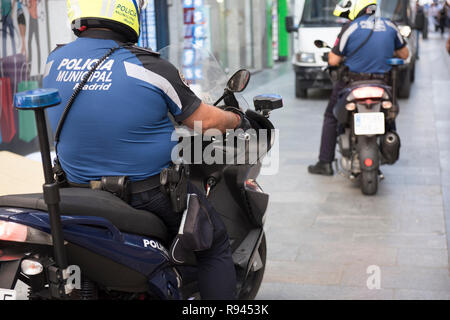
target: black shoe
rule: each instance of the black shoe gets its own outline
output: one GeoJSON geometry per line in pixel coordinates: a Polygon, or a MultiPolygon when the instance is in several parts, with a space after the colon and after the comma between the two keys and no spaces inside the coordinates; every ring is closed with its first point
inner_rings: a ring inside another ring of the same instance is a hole
{"type": "Polygon", "coordinates": [[[309,166],[308,169],[309,173],[312,174],[328,176],[332,176],[334,175],[334,171],[332,167],[332,163],[328,163],[319,161],[316,165],[312,166],[309,166]]]}

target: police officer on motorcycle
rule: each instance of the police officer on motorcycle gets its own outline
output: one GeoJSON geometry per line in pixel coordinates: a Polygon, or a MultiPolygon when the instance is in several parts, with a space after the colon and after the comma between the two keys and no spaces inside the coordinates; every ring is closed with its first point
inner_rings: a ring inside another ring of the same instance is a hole
{"type": "MultiPolygon", "coordinates": [[[[53,130],[60,126],[62,117],[66,117],[57,142],[57,154],[60,166],[70,186],[95,188],[104,177],[126,177],[129,182],[130,196],[127,202],[135,208],[155,213],[165,222],[171,235],[176,236],[181,222],[182,214],[175,212],[169,196],[162,191],[160,175],[163,170],[172,166],[171,153],[177,142],[171,139],[174,128],[173,120],[194,129],[194,122],[202,122],[203,131],[214,128],[224,132],[228,129],[248,127],[248,123],[242,113],[225,111],[204,103],[195,95],[182,75],[176,68],[153,51],[136,46],[140,32],[140,15],[146,4],[144,0],[68,0],[68,13],[72,28],[78,39],[53,51],[48,58],[43,87],[59,89],[63,103],[58,107],[47,111],[53,130]],[[97,67],[83,87],[79,85],[88,72],[97,67]],[[69,113],[64,114],[64,103],[72,102],[69,113]]],[[[214,239],[211,249],[196,253],[200,292],[203,299],[235,299],[236,277],[227,231],[219,216],[200,191],[189,185],[189,192],[199,194],[210,214],[214,228],[214,239]]]]}
{"type": "Polygon", "coordinates": [[[386,61],[394,56],[403,59],[407,59],[409,55],[408,47],[399,30],[393,22],[385,18],[375,19],[377,0],[342,0],[336,6],[334,15],[351,20],[344,25],[329,56],[329,66],[334,67],[340,66],[343,62],[347,76],[340,79],[335,85],[325,113],[323,125],[319,161],[318,163],[308,167],[308,173],[329,176],[335,175],[331,164],[335,158],[335,151],[337,136],[338,123],[333,113],[334,106],[337,102],[340,91],[346,87],[350,81],[359,81],[375,79],[387,81],[387,75],[391,68],[386,61]]]}

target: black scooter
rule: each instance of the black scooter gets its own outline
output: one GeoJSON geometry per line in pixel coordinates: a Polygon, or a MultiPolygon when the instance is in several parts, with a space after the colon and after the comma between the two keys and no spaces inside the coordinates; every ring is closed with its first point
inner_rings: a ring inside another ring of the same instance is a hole
{"type": "MultiPolygon", "coordinates": [[[[379,181],[385,178],[379,169],[384,164],[394,165],[400,157],[400,138],[395,131],[395,120],[398,114],[397,89],[397,68],[405,62],[400,59],[391,59],[387,62],[394,67],[391,72],[392,87],[382,80],[374,80],[352,81],[339,94],[339,99],[334,109],[334,114],[339,123],[338,144],[341,155],[340,164],[342,174],[353,181],[359,179],[362,193],[366,195],[377,195],[379,181]]],[[[340,79],[344,73],[340,67],[327,67],[332,81],[340,79]]],[[[318,40],[314,44],[319,48],[331,48],[322,41],[318,40]]],[[[329,61],[327,52],[322,59],[329,61]]]]}
{"type": "MultiPolygon", "coordinates": [[[[136,210],[109,192],[79,188],[61,188],[56,184],[52,170],[44,109],[57,105],[61,100],[56,90],[47,89],[23,93],[16,96],[16,107],[35,111],[36,115],[46,183],[43,194],[15,195],[0,197],[0,293],[5,297],[15,297],[14,289],[18,278],[30,287],[28,298],[33,300],[52,299],[124,299],[129,300],[162,299],[199,299],[195,265],[175,265],[168,249],[171,245],[166,228],[157,216],[145,211],[136,210]]],[[[222,217],[229,233],[238,282],[238,299],[255,299],[261,284],[265,269],[267,249],[264,226],[269,197],[256,182],[261,168],[261,161],[274,143],[274,127],[268,119],[270,112],[283,106],[282,97],[271,95],[255,97],[255,111],[247,111],[247,117],[260,129],[265,129],[268,134],[260,135],[260,130],[253,133],[268,147],[256,161],[239,164],[196,164],[191,166],[191,179],[197,187],[206,192],[209,200],[222,217]]],[[[230,79],[223,98],[229,101],[235,101],[234,94],[245,89],[250,79],[250,73],[242,69],[230,79]]],[[[217,145],[217,152],[221,152],[227,139],[226,135],[222,142],[212,141],[204,143],[204,148],[213,144],[217,145]]],[[[244,145],[249,141],[248,135],[239,135],[237,139],[244,138],[244,145]]]]}

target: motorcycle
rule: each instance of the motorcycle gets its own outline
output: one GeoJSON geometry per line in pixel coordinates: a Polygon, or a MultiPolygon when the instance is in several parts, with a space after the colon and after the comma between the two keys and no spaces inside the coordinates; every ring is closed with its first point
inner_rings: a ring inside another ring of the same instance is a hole
{"type": "MultiPolygon", "coordinates": [[[[197,283],[195,259],[186,263],[175,263],[170,248],[173,239],[169,239],[167,229],[159,217],[148,212],[135,209],[110,192],[80,188],[60,188],[56,182],[52,169],[44,109],[58,105],[62,101],[56,89],[41,89],[16,95],[16,108],[34,110],[38,128],[45,180],[42,194],[12,195],[0,197],[0,300],[16,297],[14,289],[19,279],[29,287],[28,298],[32,300],[63,299],[94,300],[98,299],[157,300],[201,299],[197,283]]],[[[204,190],[210,202],[221,215],[229,234],[237,276],[237,298],[250,301],[256,297],[264,275],[267,251],[264,224],[269,198],[256,181],[262,167],[262,159],[274,144],[274,128],[269,119],[270,112],[283,106],[281,96],[263,95],[255,98],[255,111],[247,110],[246,115],[261,128],[268,131],[267,135],[254,134],[265,141],[267,148],[256,161],[241,163],[207,164],[203,161],[190,164],[190,179],[199,189],[204,190]]],[[[194,49],[195,58],[193,64],[197,68],[196,79],[191,80],[191,88],[206,102],[219,97],[214,94],[223,94],[216,107],[223,99],[227,102],[240,104],[239,93],[245,90],[250,79],[250,71],[240,70],[227,81],[225,74],[214,57],[200,49],[194,49]]],[[[203,143],[203,150],[208,147],[217,153],[229,151],[228,135],[224,135],[223,141],[212,139],[203,143]]],[[[184,48],[169,47],[163,50],[172,60],[176,67],[186,53],[184,48]]],[[[242,139],[246,157],[250,152],[248,146],[249,136],[245,132],[231,139],[242,139]]],[[[198,135],[192,132],[188,138],[194,143],[198,135]]],[[[187,72],[184,60],[181,66],[187,72]]]]}
{"type": "MultiPolygon", "coordinates": [[[[382,80],[373,80],[351,81],[339,94],[339,99],[334,109],[334,114],[339,123],[338,136],[338,149],[342,156],[340,160],[341,173],[352,181],[359,180],[363,195],[377,195],[379,181],[385,178],[380,169],[381,165],[387,164],[392,165],[398,161],[401,147],[400,138],[396,132],[394,123],[399,111],[397,99],[397,89],[398,67],[405,62],[401,59],[389,59],[388,63],[393,67],[390,76],[392,83],[392,87],[382,80]]],[[[342,67],[327,67],[333,83],[345,76],[345,72],[342,67]]],[[[332,48],[320,40],[316,40],[315,45],[320,48],[332,48]]],[[[323,55],[324,61],[328,61],[328,52],[323,55]]]]}

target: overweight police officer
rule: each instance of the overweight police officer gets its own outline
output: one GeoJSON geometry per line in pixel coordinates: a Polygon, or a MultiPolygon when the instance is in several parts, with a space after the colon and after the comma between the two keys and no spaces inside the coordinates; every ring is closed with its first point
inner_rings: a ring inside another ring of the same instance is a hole
{"type": "MultiPolygon", "coordinates": [[[[342,0],[337,4],[334,15],[351,20],[344,25],[332,50],[329,55],[329,66],[339,66],[343,61],[349,70],[349,80],[354,81],[375,79],[386,80],[386,75],[392,68],[386,61],[395,56],[406,60],[410,54],[406,43],[395,24],[387,19],[373,19],[377,9],[377,0],[342,0]]],[[[335,175],[331,164],[335,158],[335,152],[338,122],[333,113],[334,106],[337,102],[339,92],[349,84],[341,79],[335,86],[325,113],[323,126],[319,160],[318,164],[308,167],[308,173],[329,176],[335,175]]]]}
{"type": "MultiPolygon", "coordinates": [[[[145,5],[145,0],[68,0],[68,15],[78,39],[53,51],[48,58],[43,87],[59,89],[63,102],[60,107],[47,111],[53,129],[57,128],[65,106],[89,70],[98,64],[99,59],[109,57],[100,64],[79,93],[68,114],[57,145],[58,159],[69,183],[76,186],[85,186],[104,177],[128,177],[133,185],[138,186],[139,192],[132,194],[130,204],[136,208],[150,211],[160,216],[173,237],[177,234],[182,215],[174,212],[170,199],[160,188],[160,172],[171,165],[171,152],[177,142],[170,141],[175,127],[169,118],[169,113],[180,123],[193,128],[194,122],[202,121],[204,131],[213,128],[223,131],[240,127],[248,121],[238,113],[227,112],[204,103],[192,92],[183,77],[175,67],[152,52],[133,45],[138,41],[141,11],[145,5]]],[[[228,236],[224,225],[219,216],[210,205],[206,204],[212,217],[214,228],[214,242],[211,249],[196,253],[199,269],[199,280],[200,292],[203,299],[235,299],[236,277],[228,236]]],[[[199,196],[205,201],[204,195],[199,196]]]]}

